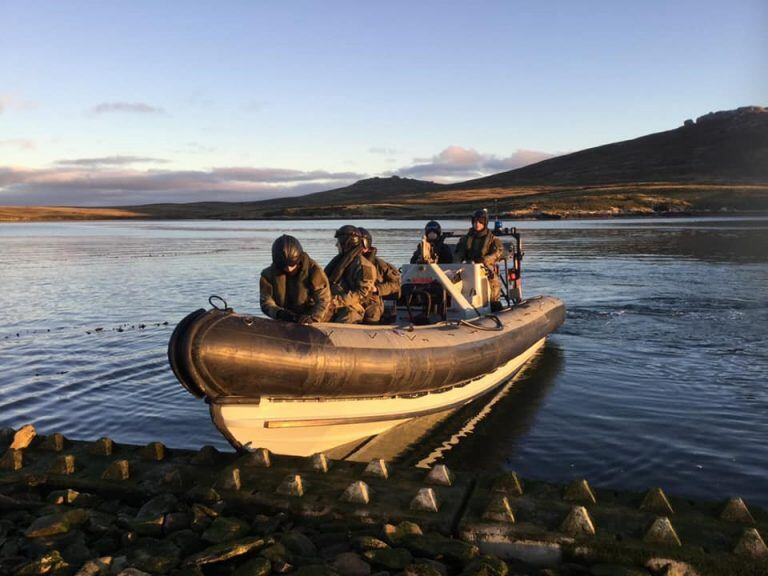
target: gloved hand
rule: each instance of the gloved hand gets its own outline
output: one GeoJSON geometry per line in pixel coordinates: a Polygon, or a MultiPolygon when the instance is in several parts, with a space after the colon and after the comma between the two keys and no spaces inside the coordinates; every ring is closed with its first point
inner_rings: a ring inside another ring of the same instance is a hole
{"type": "Polygon", "coordinates": [[[276,314],[277,319],[289,322],[297,322],[297,316],[293,313],[284,309],[280,309],[276,314]]]}
{"type": "Polygon", "coordinates": [[[306,325],[315,323],[315,320],[309,315],[300,315],[296,321],[300,324],[306,325]]]}

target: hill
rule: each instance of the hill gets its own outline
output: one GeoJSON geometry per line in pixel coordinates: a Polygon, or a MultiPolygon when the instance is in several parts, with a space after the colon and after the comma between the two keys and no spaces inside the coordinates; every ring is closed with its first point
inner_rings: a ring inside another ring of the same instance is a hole
{"type": "Polygon", "coordinates": [[[444,185],[395,177],[362,180],[348,187],[295,198],[279,199],[241,205],[226,217],[302,218],[359,216],[380,217],[431,217],[464,216],[479,205],[493,205],[509,217],[578,217],[622,215],[741,212],[768,212],[768,108],[744,107],[735,110],[716,112],[685,122],[678,128],[629,140],[596,147],[542,161],[522,168],[456,184],[444,185]]]}
{"type": "Polygon", "coordinates": [[[121,207],[124,212],[150,218],[210,218],[223,219],[367,217],[402,218],[463,217],[477,207],[494,205],[508,217],[577,217],[648,214],[768,212],[768,108],[753,106],[708,114],[685,122],[677,128],[625,141],[600,146],[549,159],[514,170],[464,182],[447,185],[399,177],[365,179],[345,187],[302,196],[241,203],[205,202],[186,204],[161,204],[121,207]]]}
{"type": "MultiPolygon", "coordinates": [[[[234,205],[198,205],[199,214],[225,218],[260,218],[376,217],[417,218],[464,216],[478,206],[495,206],[508,217],[578,217],[623,215],[742,212],[768,211],[768,108],[745,107],[734,110],[711,113],[685,122],[679,128],[588,149],[542,161],[522,168],[456,184],[445,185],[396,177],[364,179],[348,187],[297,197],[234,205]]],[[[166,217],[183,217],[184,207],[167,206],[160,212],[166,217]]],[[[135,210],[156,212],[159,207],[134,207],[135,210]]]]}
{"type": "Polygon", "coordinates": [[[738,183],[768,182],[768,109],[759,107],[746,107],[735,110],[712,113],[693,120],[688,120],[679,128],[626,141],[601,146],[546,160],[515,170],[457,184],[450,188],[467,189],[529,185],[586,185],[658,181],[671,182],[721,182],[738,183]]]}

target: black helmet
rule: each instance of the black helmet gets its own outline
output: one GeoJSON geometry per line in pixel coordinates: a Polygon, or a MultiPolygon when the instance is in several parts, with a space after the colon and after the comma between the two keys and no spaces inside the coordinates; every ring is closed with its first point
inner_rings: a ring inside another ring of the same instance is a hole
{"type": "Polygon", "coordinates": [[[303,254],[303,249],[300,243],[295,237],[287,235],[282,235],[273,242],[272,249],[272,258],[273,266],[280,270],[285,270],[288,266],[292,266],[298,264],[303,254]]]}
{"type": "Polygon", "coordinates": [[[362,227],[358,227],[358,231],[360,232],[363,242],[364,250],[369,250],[372,246],[372,236],[370,232],[366,228],[362,227]]]}
{"type": "Polygon", "coordinates": [[[474,212],[472,219],[472,223],[473,225],[478,221],[482,222],[486,228],[488,224],[488,214],[487,210],[483,209],[479,209],[474,212]]]}
{"type": "Polygon", "coordinates": [[[361,245],[363,241],[362,236],[358,228],[352,225],[344,225],[337,230],[334,237],[338,239],[343,253],[361,245]]]}
{"type": "Polygon", "coordinates": [[[442,232],[440,224],[436,221],[432,220],[426,224],[424,229],[425,235],[429,235],[429,233],[433,232],[439,237],[441,236],[442,232]]]}

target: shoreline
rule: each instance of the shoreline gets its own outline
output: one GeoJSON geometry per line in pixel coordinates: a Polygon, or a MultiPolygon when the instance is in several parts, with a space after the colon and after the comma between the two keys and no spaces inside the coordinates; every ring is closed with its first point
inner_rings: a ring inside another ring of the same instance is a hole
{"type": "Polygon", "coordinates": [[[521,478],[513,472],[472,470],[452,471],[439,464],[427,469],[398,466],[379,459],[366,464],[315,456],[308,458],[276,455],[262,449],[241,453],[225,453],[208,446],[196,450],[169,449],[157,441],[141,446],[114,443],[110,438],[77,442],[57,433],[39,437],[31,424],[18,429],[0,429],[0,569],[2,573],[113,576],[234,574],[240,576],[290,573],[299,576],[365,576],[399,574],[404,576],[617,575],[659,576],[673,574],[764,574],[768,566],[768,551],[762,536],[768,534],[768,512],[732,497],[725,502],[702,502],[667,495],[658,487],[639,493],[593,488],[584,478],[562,485],[521,478]]]}
{"type": "MultiPolygon", "coordinates": [[[[332,220],[406,220],[421,221],[427,219],[462,220],[468,218],[466,213],[436,213],[424,212],[417,215],[335,214],[317,216],[270,216],[248,217],[195,216],[175,217],[142,215],[108,216],[100,214],[72,216],[30,217],[20,215],[16,217],[4,217],[2,213],[6,207],[0,207],[0,224],[16,224],[46,222],[105,222],[128,221],[148,222],[155,221],[217,221],[226,222],[249,221],[309,221],[332,220]]],[[[685,211],[655,212],[628,211],[619,213],[587,211],[578,213],[543,212],[535,215],[517,215],[513,213],[506,213],[500,216],[502,221],[526,221],[591,220],[653,219],[704,218],[768,218],[768,210],[736,210],[698,211],[685,211]]],[[[19,207],[21,212],[27,207],[19,207]]],[[[83,208],[76,211],[82,212],[83,208]]]]}

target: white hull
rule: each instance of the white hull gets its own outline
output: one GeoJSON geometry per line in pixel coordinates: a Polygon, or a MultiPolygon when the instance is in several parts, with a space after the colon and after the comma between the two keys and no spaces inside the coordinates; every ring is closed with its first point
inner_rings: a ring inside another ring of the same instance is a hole
{"type": "Polygon", "coordinates": [[[386,397],[359,399],[328,399],[274,400],[263,398],[258,404],[210,403],[210,409],[213,423],[235,447],[249,449],[266,448],[275,453],[307,456],[377,435],[411,419],[460,407],[497,387],[518,372],[544,343],[544,337],[524,352],[498,368],[461,386],[413,397],[386,397]]]}

